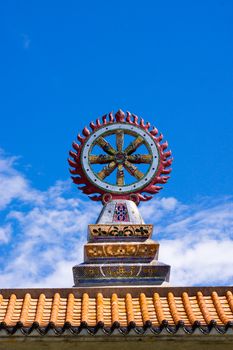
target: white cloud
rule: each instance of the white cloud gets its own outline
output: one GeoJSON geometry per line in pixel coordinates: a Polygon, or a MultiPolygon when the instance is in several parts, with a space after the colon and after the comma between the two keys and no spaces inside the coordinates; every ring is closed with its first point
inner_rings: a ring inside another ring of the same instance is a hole
{"type": "Polygon", "coordinates": [[[42,204],[38,204],[27,211],[11,211],[8,215],[8,219],[16,221],[19,232],[20,239],[13,249],[11,260],[8,265],[8,270],[13,276],[16,270],[21,270],[17,272],[17,281],[18,285],[23,286],[28,283],[33,286],[38,285],[42,287],[46,285],[55,286],[55,281],[60,280],[59,285],[70,286],[71,267],[76,263],[81,263],[83,256],[83,244],[85,243],[87,235],[87,225],[94,222],[99,210],[98,205],[94,207],[88,202],[62,197],[62,191],[67,191],[67,182],[63,183],[64,187],[62,190],[62,181],[43,193],[43,199],[42,204]],[[65,267],[69,266],[69,273],[65,272],[65,267]],[[62,280],[58,278],[59,274],[63,274],[62,280]]]}
{"type": "Polygon", "coordinates": [[[0,244],[3,243],[8,243],[10,239],[12,231],[12,227],[11,224],[7,224],[1,227],[0,228],[0,244]]]}
{"type": "Polygon", "coordinates": [[[233,271],[232,273],[233,258],[232,254],[233,248],[233,241],[229,240],[224,240],[220,241],[214,240],[201,240],[190,246],[190,241],[185,238],[184,240],[179,239],[171,240],[161,240],[160,243],[161,244],[160,259],[172,266],[171,275],[171,283],[175,285],[216,285],[232,284],[233,280],[233,271]]]}
{"type": "Polygon", "coordinates": [[[162,238],[160,241],[161,246],[160,255],[160,259],[172,266],[171,282],[176,285],[188,285],[233,284],[233,274],[232,270],[233,260],[233,202],[232,198],[222,198],[217,201],[209,199],[208,204],[209,208],[206,210],[206,201],[197,205],[190,206],[183,210],[176,218],[176,212],[173,213],[173,220],[169,220],[164,226],[160,221],[159,226],[162,238]]]}
{"type": "MultiPolygon", "coordinates": [[[[0,151],[0,208],[5,209],[0,228],[0,257],[1,261],[0,286],[5,287],[67,287],[72,286],[72,266],[81,262],[83,258],[83,245],[86,241],[87,229],[87,224],[94,223],[100,211],[100,205],[89,200],[85,201],[78,198],[72,198],[70,189],[72,185],[70,181],[60,181],[46,191],[40,191],[31,186],[30,182],[20,171],[16,170],[15,164],[19,159],[15,157],[8,157],[0,151]]],[[[149,202],[141,203],[140,210],[146,223],[154,223],[154,238],[160,242],[160,260],[172,265],[171,282],[175,285],[188,285],[233,284],[232,266],[233,262],[233,233],[233,199],[228,196],[217,200],[210,198],[200,200],[190,205],[185,205],[173,197],[165,198],[158,197],[149,202]]]]}
{"type": "Polygon", "coordinates": [[[163,198],[165,197],[163,197],[158,200],[154,200],[147,202],[142,203],[140,206],[140,212],[145,222],[157,222],[160,220],[170,212],[176,210],[174,209],[180,210],[184,206],[179,203],[177,199],[173,197],[163,198]]]}
{"type": "Polygon", "coordinates": [[[5,287],[42,286],[49,285],[54,287],[59,280],[59,285],[68,286],[72,285],[71,282],[72,272],[71,267],[76,263],[81,262],[83,253],[83,244],[85,243],[87,235],[87,224],[95,222],[99,212],[99,205],[91,203],[90,201],[83,201],[78,198],[70,198],[69,193],[71,185],[70,181],[60,181],[46,191],[42,192],[33,188],[23,174],[16,170],[14,166],[17,158],[13,157],[7,158],[2,152],[0,155],[0,184],[7,180],[4,185],[0,186],[0,193],[2,198],[0,203],[6,212],[5,220],[8,223],[0,226],[0,242],[9,243],[9,239],[11,233],[11,240],[7,252],[4,256],[0,280],[0,284],[5,287]],[[19,205],[15,204],[12,211],[10,204],[16,201],[19,205]],[[14,226],[14,235],[10,232],[14,226]],[[21,205],[22,203],[27,204],[26,208],[21,205]]]}
{"type": "Polygon", "coordinates": [[[42,202],[43,196],[41,192],[31,187],[29,182],[22,173],[21,173],[14,168],[14,164],[18,159],[18,157],[7,157],[1,149],[0,150],[0,209],[4,209],[7,206],[14,200],[19,200],[23,202],[37,203],[42,202]]]}

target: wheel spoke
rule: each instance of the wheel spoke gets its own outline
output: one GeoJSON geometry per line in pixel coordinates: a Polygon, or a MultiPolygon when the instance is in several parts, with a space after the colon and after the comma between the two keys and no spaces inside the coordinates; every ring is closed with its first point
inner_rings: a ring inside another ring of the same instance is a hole
{"type": "Polygon", "coordinates": [[[148,154],[148,155],[135,154],[133,155],[129,155],[127,158],[128,161],[132,163],[137,164],[143,163],[147,164],[152,162],[152,155],[148,154]]]}
{"type": "Polygon", "coordinates": [[[128,146],[125,150],[124,152],[129,155],[133,153],[140,145],[144,143],[144,141],[143,137],[139,136],[137,136],[128,146]]]}
{"type": "Polygon", "coordinates": [[[122,152],[123,151],[124,137],[124,132],[121,130],[117,130],[116,134],[116,138],[117,150],[118,152],[122,152]]]}
{"type": "Polygon", "coordinates": [[[111,162],[100,171],[97,174],[98,177],[102,180],[106,178],[108,176],[114,171],[117,166],[116,162],[113,161],[111,162]]]}
{"type": "Polygon", "coordinates": [[[111,146],[109,142],[108,142],[101,136],[96,140],[96,144],[98,144],[104,151],[110,155],[114,155],[116,154],[116,150],[111,146]]]}
{"type": "Polygon", "coordinates": [[[89,156],[89,160],[90,164],[102,164],[111,163],[109,162],[114,161],[114,156],[102,154],[100,155],[91,155],[89,156]]]}
{"type": "Polygon", "coordinates": [[[124,164],[124,165],[126,169],[130,174],[138,179],[142,179],[144,176],[144,175],[138,168],[128,161],[126,160],[124,164]]]}
{"type": "Polygon", "coordinates": [[[119,186],[123,186],[124,184],[124,173],[123,164],[118,164],[117,175],[117,185],[119,186]]]}

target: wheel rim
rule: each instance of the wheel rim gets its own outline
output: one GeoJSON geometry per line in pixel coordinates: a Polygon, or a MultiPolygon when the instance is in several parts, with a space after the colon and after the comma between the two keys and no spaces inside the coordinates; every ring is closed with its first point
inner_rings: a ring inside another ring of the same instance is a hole
{"type": "Polygon", "coordinates": [[[150,135],[136,126],[129,127],[124,124],[116,123],[116,124],[102,128],[92,135],[86,144],[83,149],[83,169],[90,181],[102,189],[117,193],[123,193],[138,189],[150,182],[155,175],[158,165],[158,159],[159,155],[156,144],[150,135]],[[108,136],[115,137],[115,145],[108,141],[108,136]],[[140,171],[140,165],[144,165],[144,169],[140,171]],[[96,152],[96,146],[100,151],[98,155],[96,152]],[[144,146],[144,153],[139,149],[144,146]],[[100,170],[96,170],[96,165],[98,165],[100,170]],[[147,153],[145,153],[146,148],[147,153]]]}

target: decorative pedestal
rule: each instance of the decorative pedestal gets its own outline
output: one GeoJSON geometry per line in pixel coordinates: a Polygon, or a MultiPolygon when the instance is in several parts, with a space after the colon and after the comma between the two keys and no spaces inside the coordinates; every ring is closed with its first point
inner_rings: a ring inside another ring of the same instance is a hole
{"type": "Polygon", "coordinates": [[[131,285],[160,285],[164,282],[168,282],[170,274],[170,266],[158,262],[159,244],[151,239],[153,226],[144,224],[137,207],[135,203],[129,200],[114,200],[105,205],[95,225],[89,225],[88,230],[88,242],[84,247],[84,263],[73,267],[74,282],[75,286],[114,285],[120,285],[124,284],[131,285]]]}

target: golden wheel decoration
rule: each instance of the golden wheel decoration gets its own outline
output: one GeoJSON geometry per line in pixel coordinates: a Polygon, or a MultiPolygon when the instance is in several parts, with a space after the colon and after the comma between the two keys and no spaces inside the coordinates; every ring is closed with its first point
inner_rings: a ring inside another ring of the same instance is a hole
{"type": "Polygon", "coordinates": [[[169,177],[171,170],[170,165],[172,164],[171,151],[167,151],[168,143],[163,141],[163,135],[158,133],[158,131],[155,127],[151,128],[149,123],[145,124],[143,118],[138,122],[139,118],[135,115],[128,112],[126,114],[120,110],[114,115],[111,113],[102,117],[102,124],[98,118],[95,123],[91,122],[90,125],[91,131],[85,127],[82,132],[83,136],[79,135],[77,138],[79,143],[73,142],[73,151],[68,152],[73,159],[68,159],[73,181],[85,194],[89,195],[92,200],[97,201],[101,200],[105,203],[113,199],[127,199],[135,201],[137,204],[141,201],[147,201],[153,197],[145,193],[154,194],[159,192],[162,187],[157,185],[166,183],[169,177]]]}

